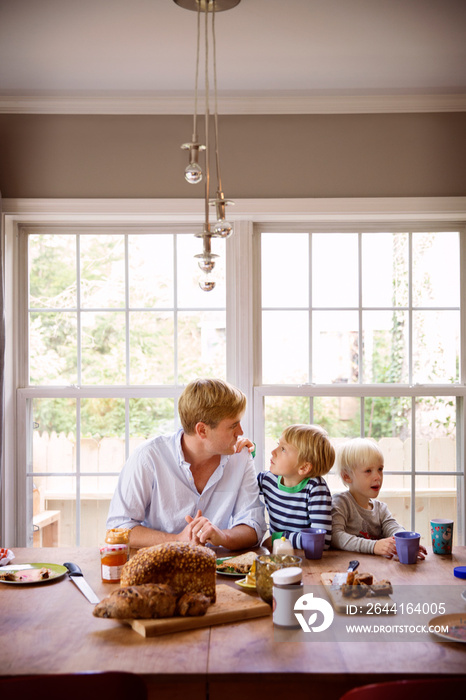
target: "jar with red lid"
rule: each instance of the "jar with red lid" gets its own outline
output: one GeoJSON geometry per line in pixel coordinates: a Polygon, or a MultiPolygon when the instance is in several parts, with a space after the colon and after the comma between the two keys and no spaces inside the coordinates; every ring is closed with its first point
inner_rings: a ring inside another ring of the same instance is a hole
{"type": "Polygon", "coordinates": [[[121,571],[128,558],[128,544],[106,544],[100,547],[101,567],[101,577],[103,582],[114,583],[119,583],[121,576],[121,571]]]}

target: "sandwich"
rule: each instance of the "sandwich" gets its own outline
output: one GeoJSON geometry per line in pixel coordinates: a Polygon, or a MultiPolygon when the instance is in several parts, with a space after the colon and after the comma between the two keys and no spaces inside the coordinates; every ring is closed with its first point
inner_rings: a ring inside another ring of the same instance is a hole
{"type": "Polygon", "coordinates": [[[251,551],[225,560],[221,562],[217,566],[217,571],[225,573],[248,574],[256,558],[257,554],[251,551]]]}

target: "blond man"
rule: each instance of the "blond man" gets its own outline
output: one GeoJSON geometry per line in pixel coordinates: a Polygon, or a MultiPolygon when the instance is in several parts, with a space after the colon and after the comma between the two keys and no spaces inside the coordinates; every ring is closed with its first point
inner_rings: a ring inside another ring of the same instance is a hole
{"type": "Polygon", "coordinates": [[[170,541],[188,541],[197,544],[210,544],[236,550],[251,547],[259,543],[266,530],[263,506],[260,502],[253,460],[246,447],[252,443],[240,437],[244,434],[240,423],[246,409],[246,398],[241,391],[224,381],[215,379],[197,379],[188,385],[179,398],[178,410],[182,427],[177,433],[153,438],[133,452],[122,470],[116,490],[110,505],[107,528],[126,527],[131,528],[130,543],[131,547],[143,547],[170,541]]]}

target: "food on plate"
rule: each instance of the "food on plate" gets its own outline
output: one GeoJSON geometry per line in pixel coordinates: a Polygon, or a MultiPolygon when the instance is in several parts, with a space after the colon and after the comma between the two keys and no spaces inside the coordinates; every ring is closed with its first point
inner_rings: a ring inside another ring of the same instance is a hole
{"type": "Polygon", "coordinates": [[[254,552],[249,552],[230,558],[217,565],[217,571],[226,573],[247,574],[250,570],[255,561],[257,554],[254,552]]]}
{"type": "Polygon", "coordinates": [[[33,583],[41,580],[45,580],[49,579],[52,573],[50,569],[43,567],[40,569],[36,569],[0,572],[0,581],[10,581],[28,583],[33,583]]]}
{"type": "Polygon", "coordinates": [[[245,582],[247,585],[256,586],[256,561],[254,560],[251,567],[250,571],[248,573],[245,578],[245,582]]]}
{"type": "Polygon", "coordinates": [[[120,619],[134,618],[139,619],[150,619],[171,617],[176,615],[187,616],[197,616],[205,614],[211,600],[202,594],[185,594],[178,596],[168,584],[149,583],[144,584],[118,588],[106,598],[96,605],[92,614],[97,617],[120,619]]]}
{"type": "Polygon", "coordinates": [[[393,593],[393,588],[389,580],[375,581],[373,575],[369,573],[362,573],[348,572],[346,583],[343,583],[340,588],[342,595],[347,598],[355,598],[387,596],[393,593]]]}
{"type": "Polygon", "coordinates": [[[157,545],[139,550],[122,568],[121,577],[121,587],[127,587],[149,583],[168,584],[177,597],[185,594],[202,594],[214,603],[216,598],[216,558],[214,552],[203,546],[186,543],[171,542],[157,545]]]}

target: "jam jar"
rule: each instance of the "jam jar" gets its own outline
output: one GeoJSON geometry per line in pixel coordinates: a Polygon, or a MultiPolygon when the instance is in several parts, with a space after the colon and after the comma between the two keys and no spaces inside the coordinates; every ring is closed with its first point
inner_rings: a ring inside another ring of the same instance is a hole
{"type": "Polygon", "coordinates": [[[128,544],[106,544],[100,547],[101,569],[101,577],[103,582],[113,583],[117,583],[120,581],[122,568],[128,558],[128,544]]]}

